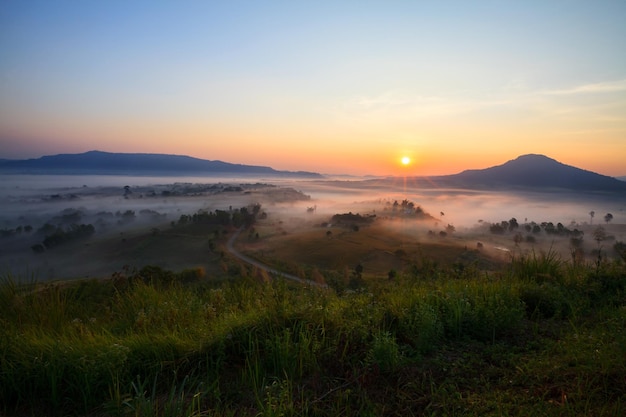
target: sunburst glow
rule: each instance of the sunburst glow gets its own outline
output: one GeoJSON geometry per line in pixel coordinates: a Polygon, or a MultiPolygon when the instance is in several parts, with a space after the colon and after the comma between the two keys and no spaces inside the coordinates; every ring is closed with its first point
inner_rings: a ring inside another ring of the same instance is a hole
{"type": "Polygon", "coordinates": [[[403,156],[401,159],[401,163],[406,166],[410,164],[411,162],[411,161],[410,157],[407,156],[403,156]]]}

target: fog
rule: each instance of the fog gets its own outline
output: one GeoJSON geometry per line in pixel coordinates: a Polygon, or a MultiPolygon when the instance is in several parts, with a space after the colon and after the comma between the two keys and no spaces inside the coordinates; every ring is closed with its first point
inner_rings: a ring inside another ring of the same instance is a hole
{"type": "MultiPolygon", "coordinates": [[[[69,227],[73,224],[92,224],[95,230],[88,240],[165,228],[185,214],[192,214],[200,211],[228,210],[258,203],[271,219],[281,222],[281,227],[291,232],[316,226],[329,221],[334,214],[351,213],[376,216],[385,226],[416,239],[443,232],[453,226],[455,239],[465,239],[465,245],[475,245],[477,241],[486,241],[488,247],[521,251],[509,235],[495,236],[489,232],[490,225],[515,218],[519,225],[548,222],[583,231],[588,246],[593,243],[591,234],[598,225],[604,226],[611,241],[626,241],[626,196],[581,195],[559,191],[543,192],[515,191],[507,192],[442,189],[408,184],[401,179],[380,181],[342,180],[307,180],[283,178],[175,177],[74,176],[2,175],[0,181],[0,271],[24,276],[33,273],[39,280],[104,275],[114,272],[120,265],[95,259],[106,254],[90,254],[88,259],[75,259],[73,252],[59,248],[47,248],[41,253],[35,253],[33,246],[41,242],[45,235],[44,225],[69,227]],[[391,221],[394,202],[408,201],[428,215],[416,221],[391,221]],[[603,220],[608,212],[614,217],[608,223],[603,220]]],[[[525,245],[525,251],[552,246],[567,255],[570,251],[569,237],[545,236],[535,246],[525,245]]]]}

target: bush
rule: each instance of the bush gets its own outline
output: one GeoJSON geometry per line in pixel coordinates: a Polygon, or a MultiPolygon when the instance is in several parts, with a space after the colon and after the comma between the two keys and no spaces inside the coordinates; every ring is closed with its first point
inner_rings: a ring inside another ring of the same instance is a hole
{"type": "Polygon", "coordinates": [[[435,309],[432,305],[418,301],[403,310],[403,315],[398,318],[398,337],[402,340],[407,341],[413,349],[422,354],[430,352],[436,347],[443,337],[443,324],[435,309]]]}
{"type": "Polygon", "coordinates": [[[545,282],[541,284],[530,284],[521,289],[520,293],[520,297],[525,306],[526,315],[529,319],[534,320],[545,318],[567,318],[571,313],[571,308],[567,297],[561,288],[550,283],[545,282]]]}

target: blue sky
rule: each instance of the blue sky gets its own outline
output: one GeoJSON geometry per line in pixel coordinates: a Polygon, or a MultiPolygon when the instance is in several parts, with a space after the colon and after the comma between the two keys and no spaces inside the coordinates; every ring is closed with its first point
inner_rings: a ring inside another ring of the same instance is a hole
{"type": "Polygon", "coordinates": [[[280,168],[363,174],[396,173],[400,156],[408,155],[416,162],[411,167],[414,173],[437,174],[495,165],[525,153],[543,153],[563,162],[612,175],[626,175],[626,1],[374,2],[65,2],[3,1],[0,10],[0,157],[19,158],[97,149],[118,152],[172,153],[280,168]]]}

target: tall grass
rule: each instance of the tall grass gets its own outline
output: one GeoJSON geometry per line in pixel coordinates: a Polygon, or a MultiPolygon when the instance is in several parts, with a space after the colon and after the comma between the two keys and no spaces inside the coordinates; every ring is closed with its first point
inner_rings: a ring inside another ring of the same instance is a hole
{"type": "Polygon", "coordinates": [[[624,410],[626,382],[618,376],[626,373],[624,331],[626,302],[614,296],[626,283],[626,270],[622,264],[607,265],[599,278],[595,266],[569,265],[548,254],[513,260],[509,269],[488,275],[438,272],[436,279],[402,272],[392,281],[371,279],[361,290],[337,292],[329,289],[294,286],[280,279],[264,283],[249,277],[219,284],[195,282],[183,284],[169,273],[167,281],[159,281],[159,271],[151,270],[151,279],[88,281],[80,283],[18,285],[10,274],[0,282],[0,412],[7,414],[49,414],[185,416],[214,415],[304,415],[483,414],[499,409],[502,414],[533,412],[550,415],[609,414],[624,410]],[[578,386],[565,379],[567,374],[577,377],[578,386]],[[563,395],[555,395],[549,385],[556,384],[563,395]],[[503,406],[504,401],[515,404],[517,408],[503,406]],[[562,405],[553,410],[550,401],[562,405]]]}

